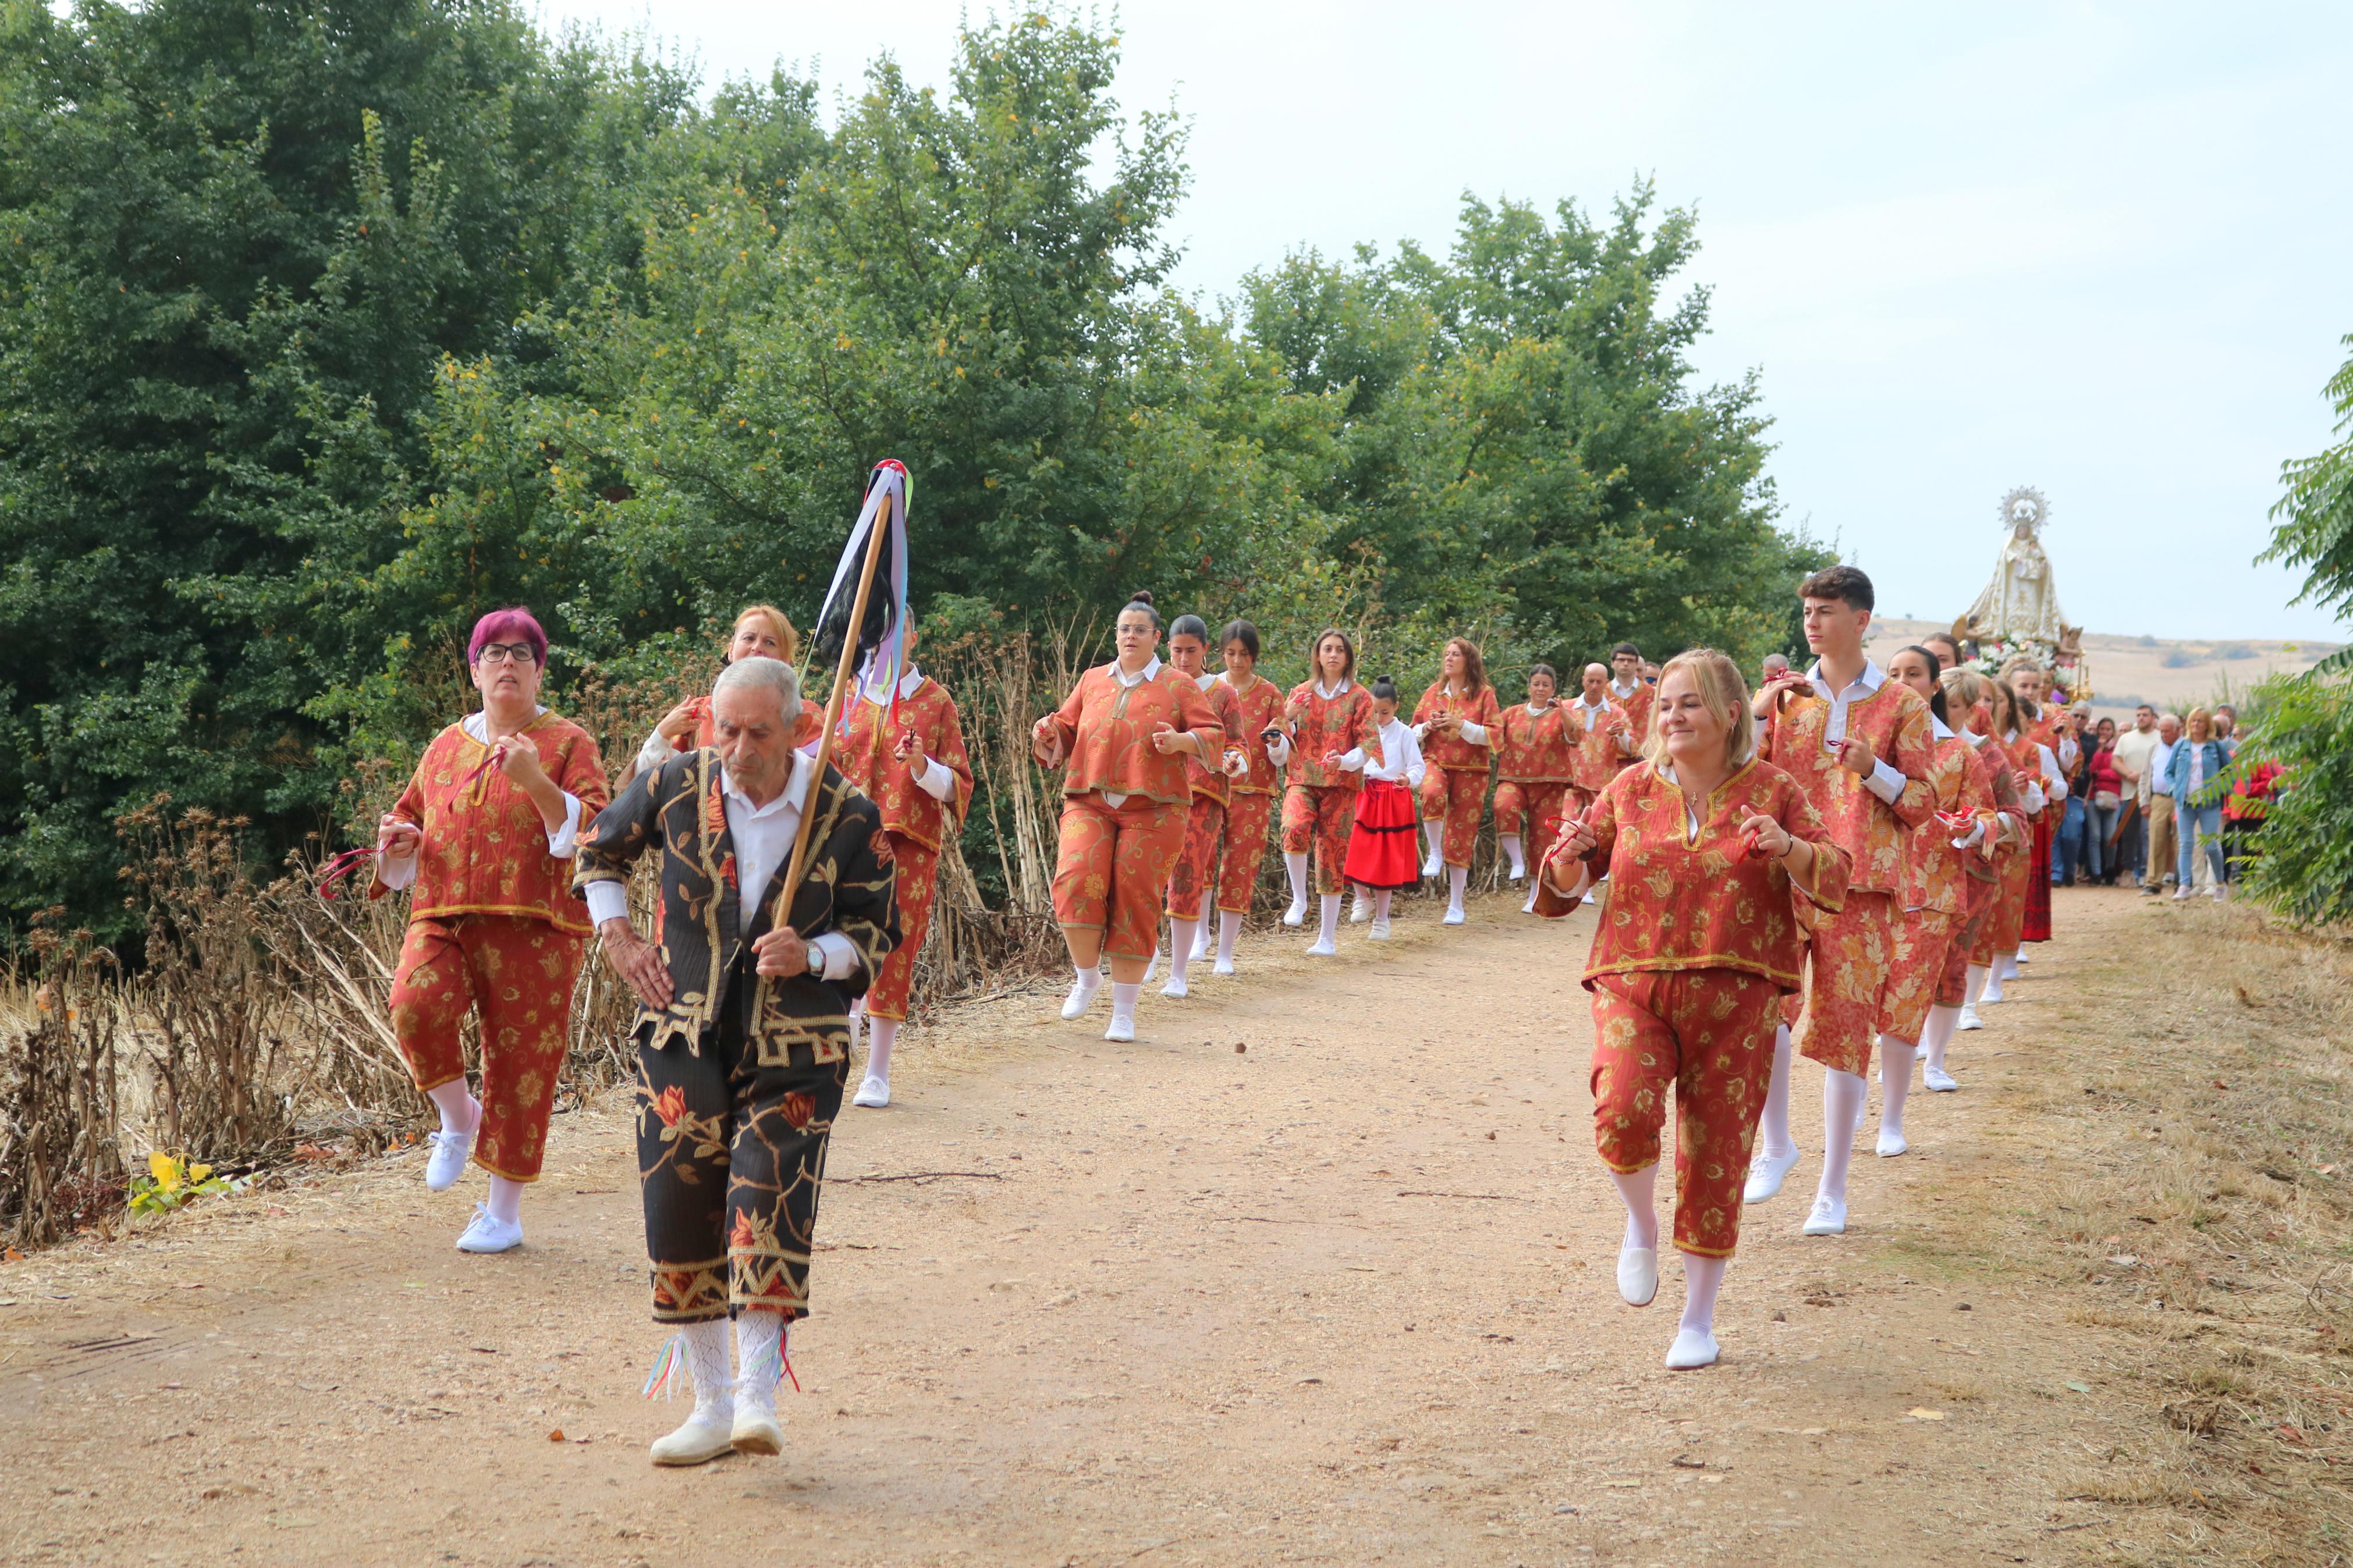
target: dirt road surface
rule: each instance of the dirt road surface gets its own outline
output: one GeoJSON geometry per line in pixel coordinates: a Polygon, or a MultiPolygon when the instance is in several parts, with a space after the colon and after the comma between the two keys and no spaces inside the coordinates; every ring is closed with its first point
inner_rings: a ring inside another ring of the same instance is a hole
{"type": "Polygon", "coordinates": [[[1240,978],[1199,981],[1189,1002],[1146,999],[1134,1045],[1057,1019],[1057,994],[1007,997],[909,1037],[893,1108],[844,1112],[819,1224],[813,1318],[795,1333],[786,1457],[656,1471],[644,1445],[686,1412],[637,1394],[662,1336],[647,1319],[627,1099],[560,1118],[522,1251],[484,1260],[450,1249],[481,1178],[429,1195],[414,1154],[283,1191],[227,1197],[114,1243],[80,1243],[0,1269],[0,1562],[41,1563],[1080,1564],[2052,1562],[2100,1552],[2119,1515],[2071,1478],[2158,1439],[2127,1383],[2130,1341],[2071,1320],[2066,1279],[2029,1267],[2041,1194],[2067,1173],[2030,1121],[2069,963],[2128,941],[2144,912],[2128,892],[2063,898],[2059,937],[1953,1058],[1963,1093],[1914,1096],[1912,1155],[1880,1161],[1862,1134],[1848,1237],[1806,1240],[1797,1231],[1820,1167],[1819,1072],[1801,1064],[1797,1100],[1804,1162],[1779,1201],[1752,1209],[1718,1316],[1724,1362],[1696,1374],[1662,1370],[1682,1291],[1672,1256],[1656,1306],[1627,1309],[1613,1289],[1622,1213],[1591,1149],[1586,996],[1574,984],[1593,915],[1542,925],[1496,896],[1451,931],[1418,903],[1386,946],[1345,927],[1340,962],[1305,960],[1296,935],[1246,937],[1240,978]]]}

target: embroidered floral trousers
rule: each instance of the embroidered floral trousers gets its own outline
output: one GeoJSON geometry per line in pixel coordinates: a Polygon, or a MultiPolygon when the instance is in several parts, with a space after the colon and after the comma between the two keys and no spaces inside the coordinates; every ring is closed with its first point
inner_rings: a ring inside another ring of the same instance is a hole
{"type": "Polygon", "coordinates": [[[693,1047],[680,1038],[638,1053],[637,1135],[654,1317],[657,1321],[693,1322],[720,1319],[745,1310],[778,1311],[788,1321],[807,1314],[810,1251],[828,1141],[843,1099],[848,1059],[816,1063],[805,1045],[795,1045],[787,1063],[763,1067],[748,1046],[733,1005],[693,1047]]]}
{"type": "Polygon", "coordinates": [[[1892,893],[1848,889],[1842,910],[1820,915],[1810,942],[1804,1008],[1804,1029],[1798,1053],[1831,1069],[1861,1075],[1868,1071],[1877,1035],[1881,994],[1894,960],[1895,922],[1892,893]]]}
{"type": "Polygon", "coordinates": [[[1225,812],[1223,847],[1217,881],[1216,906],[1220,912],[1249,913],[1266,849],[1275,798],[1271,794],[1230,791],[1225,812]]]}
{"type": "Polygon", "coordinates": [[[1113,958],[1150,959],[1157,945],[1160,910],[1172,868],[1183,846],[1186,809],[1132,794],[1115,809],[1096,794],[1065,795],[1051,902],[1061,928],[1103,931],[1103,952],[1113,958]]]}
{"type": "Polygon", "coordinates": [[[1286,854],[1304,854],[1313,849],[1315,861],[1315,880],[1318,892],[1335,895],[1344,890],[1344,866],[1346,847],[1354,826],[1357,791],[1347,786],[1292,784],[1285,794],[1282,819],[1282,847],[1286,854]]]}
{"type": "Polygon", "coordinates": [[[903,1021],[906,1017],[914,964],[926,939],[936,898],[940,852],[912,838],[892,831],[887,834],[896,868],[895,893],[902,938],[888,955],[864,997],[864,1009],[870,1016],[903,1021]]]}
{"type": "Polygon", "coordinates": [[[1591,981],[1596,1041],[1591,1074],[1597,1150],[1611,1171],[1630,1174],[1659,1162],[1668,1087],[1673,1086],[1676,1125],[1674,1245],[1682,1251],[1704,1257],[1729,1257],[1736,1247],[1746,1177],[1771,1072],[1779,993],[1771,982],[1743,971],[1710,969],[1603,974],[1591,981]]]}
{"type": "Polygon", "coordinates": [[[1196,795],[1189,803],[1180,851],[1169,876],[1166,909],[1172,920],[1197,921],[1201,918],[1203,899],[1216,887],[1219,849],[1224,837],[1227,814],[1225,803],[1196,795]]]}
{"type": "Polygon", "coordinates": [[[1431,766],[1426,773],[1420,791],[1422,815],[1425,825],[1442,820],[1441,853],[1446,866],[1467,868],[1471,863],[1485,798],[1489,773],[1484,769],[1453,769],[1431,766]]]}
{"type": "Polygon", "coordinates": [[[1566,783],[1504,781],[1496,786],[1493,805],[1497,835],[1523,837],[1523,848],[1528,867],[1538,868],[1560,834],[1568,815],[1582,811],[1577,790],[1566,783]]]}
{"type": "Polygon", "coordinates": [[[553,1102],[566,1049],[570,1004],[585,939],[557,930],[544,919],[470,913],[445,919],[413,918],[406,931],[390,996],[391,1020],[398,1047],[420,1092],[467,1077],[459,1034],[467,1013],[479,1008],[481,1021],[481,1115],[473,1147],[472,1161],[492,1173],[516,1182],[533,1182],[540,1173],[553,1102]]]}
{"type": "Polygon", "coordinates": [[[1998,883],[1965,876],[1964,882],[1967,912],[1947,947],[1934,1004],[1957,1007],[1965,1004],[1967,969],[1998,894],[1998,883]]]}
{"type": "Polygon", "coordinates": [[[1893,960],[1881,994],[1878,1032],[1916,1047],[1944,973],[1946,956],[1953,945],[1957,923],[1950,914],[1925,909],[1905,910],[1896,920],[1893,960]]]}
{"type": "Polygon", "coordinates": [[[2025,845],[2014,845],[1997,851],[1998,889],[1973,946],[1969,963],[1989,965],[1995,955],[2018,952],[2021,942],[2021,931],[2031,877],[2031,853],[2025,845]]]}

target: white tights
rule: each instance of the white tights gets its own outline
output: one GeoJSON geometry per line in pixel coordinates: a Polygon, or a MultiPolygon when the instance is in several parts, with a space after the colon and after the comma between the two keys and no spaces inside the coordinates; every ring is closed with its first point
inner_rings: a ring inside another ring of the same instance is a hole
{"type": "Polygon", "coordinates": [[[1868,1081],[1863,1076],[1833,1069],[1825,1069],[1823,1094],[1825,1134],[1824,1163],[1818,1195],[1843,1204],[1846,1200],[1846,1184],[1853,1142],[1867,1096],[1868,1081]]]}
{"type": "Polygon", "coordinates": [[[1792,1035],[1785,1024],[1777,1026],[1773,1064],[1762,1118],[1761,1131],[1762,1153],[1776,1160],[1786,1159],[1796,1152],[1789,1122],[1790,1078],[1793,1055],[1792,1035]]]}
{"type": "MultiPolygon", "coordinates": [[[[1662,1236],[1655,1206],[1655,1190],[1659,1168],[1656,1163],[1633,1173],[1609,1173],[1629,1213],[1625,1246],[1642,1250],[1657,1250],[1662,1236]]],[[[1678,1329],[1712,1334],[1714,1310],[1729,1259],[1683,1253],[1686,1300],[1678,1329]]]]}
{"type": "Polygon", "coordinates": [[[1230,965],[1243,918],[1240,911],[1220,910],[1216,963],[1221,965],[1230,965]]]}

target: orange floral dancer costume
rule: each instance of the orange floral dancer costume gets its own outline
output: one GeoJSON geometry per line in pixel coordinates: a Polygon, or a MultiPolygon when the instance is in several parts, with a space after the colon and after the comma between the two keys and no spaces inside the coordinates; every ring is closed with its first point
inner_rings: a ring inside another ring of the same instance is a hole
{"type": "MultiPolygon", "coordinates": [[[[1926,781],[1934,761],[1931,714],[1926,702],[1912,689],[1883,676],[1877,689],[1845,704],[1843,737],[1867,741],[1875,763],[1886,763],[1904,781],[1894,803],[1883,800],[1841,763],[1831,742],[1832,701],[1820,695],[1790,694],[1767,722],[1760,751],[1799,784],[1849,860],[1844,907],[1813,930],[1800,1053],[1831,1069],[1860,1075],[1867,1070],[1875,1045],[1882,992],[1894,959],[1896,900],[1902,889],[1906,835],[1934,815],[1934,798],[1926,781]]],[[[1795,996],[1784,1002],[1784,1018],[1794,1022],[1799,1005],[1795,996]]]]}
{"type": "Polygon", "coordinates": [[[846,777],[880,807],[896,869],[895,895],[902,934],[864,995],[865,1012],[873,1017],[904,1021],[915,961],[924,944],[936,896],[939,862],[944,842],[959,833],[969,806],[974,782],[955,703],[943,686],[919,672],[912,672],[901,684],[894,712],[865,688],[852,704],[831,756],[846,777]],[[895,752],[901,736],[913,732],[923,755],[952,775],[951,794],[944,802],[919,784],[895,752]]]}
{"type": "Polygon", "coordinates": [[[1222,767],[1226,754],[1241,747],[1241,713],[1230,688],[1219,679],[1196,681],[1224,730],[1224,743],[1207,764],[1189,757],[1184,759],[1190,795],[1182,846],[1167,886],[1166,912],[1174,919],[1195,921],[1201,918],[1203,898],[1215,889],[1219,852],[1227,831],[1229,782],[1222,767]]]}
{"type": "Polygon", "coordinates": [[[1222,752],[1226,728],[1195,681],[1156,658],[1131,681],[1121,675],[1115,663],[1088,670],[1060,709],[1051,716],[1067,773],[1052,901],[1062,928],[1103,931],[1103,952],[1110,957],[1148,960],[1156,948],[1162,896],[1182,846],[1189,792],[1183,752],[1159,752],[1149,741],[1158,724],[1191,732],[1211,756],[1222,752]]]}
{"type": "Polygon", "coordinates": [[[1982,858],[1983,845],[1993,832],[1993,800],[1981,766],[1968,743],[1939,725],[1927,779],[1937,813],[1969,816],[1986,834],[1978,846],[1966,850],[1953,848],[1956,830],[1934,816],[1912,830],[1906,845],[1904,880],[1892,968],[1881,996],[1878,1032],[1916,1045],[1946,971],[1947,961],[1968,911],[1968,861],[1982,858]]]}
{"type": "Polygon", "coordinates": [[[1352,678],[1327,696],[1312,679],[1292,689],[1285,702],[1285,726],[1291,744],[1287,790],[1282,807],[1282,848],[1289,854],[1314,853],[1317,890],[1327,895],[1342,892],[1345,848],[1354,826],[1355,806],[1362,775],[1347,769],[1326,770],[1322,760],[1328,751],[1344,754],[1361,747],[1369,760],[1379,761],[1382,752],[1369,695],[1352,678]]]}
{"type": "MultiPolygon", "coordinates": [[[[1974,954],[1999,896],[2000,855],[1996,824],[1989,820],[1981,853],[1965,857],[1964,917],[1948,947],[1935,1001],[1937,1005],[1960,1007],[1966,1001],[1967,966],[1978,961],[1974,954]]],[[[2016,813],[2021,805],[2011,775],[1999,751],[1981,741],[1972,743],[1964,737],[1964,743],[1969,745],[1973,788],[1981,791],[1995,813],[2016,813]]]]}
{"type": "Polygon", "coordinates": [[[1597,711],[1577,700],[1563,703],[1564,709],[1574,710],[1573,721],[1577,731],[1572,780],[1579,797],[1577,814],[1581,815],[1631,759],[1626,754],[1620,737],[1631,738],[1631,721],[1621,708],[1608,703],[1597,711]]]}
{"type": "Polygon", "coordinates": [[[1494,815],[1499,836],[1523,836],[1528,864],[1541,865],[1571,810],[1581,814],[1584,802],[1572,800],[1582,726],[1570,717],[1566,705],[1556,702],[1532,715],[1524,702],[1502,712],[1494,815]]]}
{"type": "MultiPolygon", "coordinates": [[[[466,1077],[459,1031],[468,1011],[479,1009],[481,1020],[481,1113],[471,1158],[491,1173],[524,1184],[539,1176],[554,1097],[567,1047],[569,1005],[589,928],[585,903],[571,892],[572,863],[551,853],[548,830],[533,801],[489,760],[491,748],[454,723],[431,742],[392,815],[422,830],[411,908],[389,1001],[396,1041],[422,1093],[466,1077]]],[[[580,802],[583,826],[608,803],[607,787],[596,743],[584,729],[544,711],[520,732],[534,745],[548,778],[580,802]]],[[[372,900],[392,891],[379,877],[370,887],[372,900]]]]}
{"type": "MultiPolygon", "coordinates": [[[[1622,710],[1628,716],[1630,738],[1638,752],[1646,744],[1656,696],[1655,688],[1638,679],[1630,692],[1620,692],[1613,678],[1607,689],[1609,701],[1622,710]]],[[[1620,753],[1618,764],[1621,769],[1631,765],[1641,759],[1620,753]]]]}
{"type": "MultiPolygon", "coordinates": [[[[1744,1184],[1771,1072],[1778,997],[1798,989],[1806,944],[1799,904],[1834,914],[1845,895],[1847,860],[1797,784],[1770,763],[1751,761],[1712,792],[1694,837],[1681,789],[1650,763],[1625,770],[1605,788],[1583,818],[1598,837],[1589,869],[1608,872],[1613,890],[1593,941],[1583,982],[1591,993],[1597,1038],[1591,1078],[1597,1148],[1605,1164],[1622,1174],[1658,1162],[1668,1087],[1673,1085],[1677,1123],[1675,1246],[1703,1257],[1729,1257],[1737,1242],[1744,1184]],[[1740,834],[1743,820],[1761,812],[1815,849],[1811,887],[1797,884],[1780,862],[1750,856],[1740,834]]],[[[1556,919],[1578,907],[1540,869],[1535,911],[1556,919]]]]}
{"type": "Polygon", "coordinates": [[[1240,748],[1249,764],[1247,774],[1229,782],[1223,850],[1217,880],[1216,906],[1220,912],[1249,912],[1267,846],[1269,826],[1282,777],[1269,756],[1263,731],[1278,727],[1284,703],[1283,692],[1273,682],[1258,677],[1247,692],[1236,692],[1220,678],[1218,684],[1233,695],[1240,748]]]}
{"type": "Polygon", "coordinates": [[[1488,739],[1482,743],[1430,731],[1422,745],[1428,770],[1420,791],[1424,821],[1442,822],[1442,858],[1449,867],[1469,867],[1485,800],[1501,717],[1492,686],[1467,697],[1451,693],[1442,679],[1426,689],[1411,718],[1417,730],[1442,714],[1482,727],[1488,739]]]}

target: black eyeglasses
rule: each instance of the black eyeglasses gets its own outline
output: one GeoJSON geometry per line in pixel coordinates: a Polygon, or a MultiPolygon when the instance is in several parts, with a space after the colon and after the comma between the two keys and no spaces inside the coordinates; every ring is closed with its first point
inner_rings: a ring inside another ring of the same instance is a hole
{"type": "Polygon", "coordinates": [[[482,646],[478,656],[480,661],[488,664],[512,662],[521,664],[536,663],[536,657],[532,645],[522,643],[508,644],[490,643],[482,646]]]}

